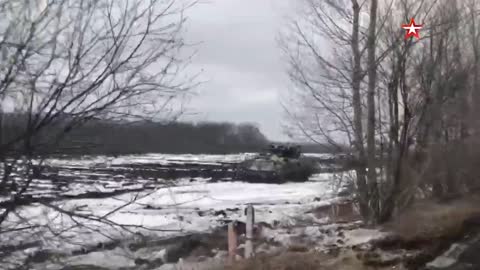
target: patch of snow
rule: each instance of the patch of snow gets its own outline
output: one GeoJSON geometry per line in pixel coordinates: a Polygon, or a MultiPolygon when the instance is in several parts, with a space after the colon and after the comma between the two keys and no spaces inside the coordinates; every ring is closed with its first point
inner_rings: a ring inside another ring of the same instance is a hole
{"type": "Polygon", "coordinates": [[[430,261],[427,265],[428,267],[439,268],[441,269],[449,267],[457,262],[459,256],[467,247],[467,245],[461,244],[453,244],[448,250],[431,262],[430,261]]]}
{"type": "Polygon", "coordinates": [[[386,236],[386,233],[380,231],[375,229],[368,229],[358,228],[358,229],[347,231],[345,231],[345,245],[350,246],[352,246],[366,243],[371,241],[375,239],[380,239],[386,236]]]}
{"type": "Polygon", "coordinates": [[[220,269],[224,269],[225,264],[226,260],[222,258],[208,258],[204,261],[200,262],[190,262],[181,260],[179,263],[173,264],[165,264],[155,270],[205,270],[220,269]]]}
{"type": "Polygon", "coordinates": [[[329,194],[329,191],[324,183],[318,182],[293,183],[281,184],[250,184],[242,182],[221,182],[217,183],[207,183],[161,189],[147,198],[140,200],[139,203],[147,203],[159,206],[173,206],[192,207],[222,209],[238,206],[244,206],[249,203],[253,203],[257,205],[277,204],[280,202],[308,202],[319,196],[329,194]]]}
{"type": "Polygon", "coordinates": [[[309,177],[309,181],[326,182],[330,182],[333,180],[331,179],[337,178],[337,175],[342,175],[350,173],[348,172],[344,172],[336,174],[334,173],[322,173],[314,174],[309,177]]]}
{"type": "Polygon", "coordinates": [[[335,155],[334,154],[326,153],[304,153],[301,155],[308,157],[310,157],[322,159],[326,159],[335,157],[335,155]]]}
{"type": "Polygon", "coordinates": [[[377,230],[370,230],[361,228],[343,229],[339,229],[339,224],[317,225],[313,225],[301,226],[292,224],[283,228],[275,229],[264,229],[261,234],[268,239],[270,239],[280,243],[285,246],[298,245],[302,245],[310,247],[314,247],[318,250],[324,250],[329,249],[332,247],[349,247],[370,242],[371,240],[383,238],[385,235],[377,230]]]}

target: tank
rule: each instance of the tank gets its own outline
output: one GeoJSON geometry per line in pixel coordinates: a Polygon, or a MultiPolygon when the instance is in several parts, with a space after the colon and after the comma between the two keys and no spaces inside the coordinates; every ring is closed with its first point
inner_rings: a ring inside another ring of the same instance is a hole
{"type": "Polygon", "coordinates": [[[300,146],[278,145],[271,144],[267,150],[250,159],[246,160],[239,164],[234,177],[236,180],[240,180],[248,182],[261,183],[274,183],[297,182],[302,182],[307,181],[314,172],[315,167],[312,161],[302,156],[300,146]]]}

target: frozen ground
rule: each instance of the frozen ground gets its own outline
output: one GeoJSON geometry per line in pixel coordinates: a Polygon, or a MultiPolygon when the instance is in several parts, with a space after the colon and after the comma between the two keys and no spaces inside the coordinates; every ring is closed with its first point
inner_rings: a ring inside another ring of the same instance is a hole
{"type": "MultiPolygon", "coordinates": [[[[256,154],[250,153],[231,155],[181,155],[159,154],[112,156],[84,156],[80,158],[51,158],[41,162],[42,171],[41,175],[35,175],[27,191],[24,195],[33,197],[35,199],[56,199],[62,197],[70,198],[74,196],[93,197],[99,193],[104,193],[108,192],[116,194],[125,191],[137,191],[143,189],[150,189],[165,185],[180,178],[190,176],[194,177],[203,176],[213,177],[217,180],[232,175],[232,166],[256,154]]],[[[18,183],[23,184],[22,167],[18,166],[18,171],[11,172],[12,178],[18,178],[18,183]]],[[[9,198],[0,198],[0,202],[5,200],[9,198]]],[[[40,160],[35,163],[40,164],[40,160]]]]}
{"type": "MultiPolygon", "coordinates": [[[[284,228],[296,226],[299,218],[319,222],[307,211],[336,199],[338,184],[334,175],[329,173],[315,175],[306,183],[266,184],[253,184],[242,182],[212,182],[202,177],[177,179],[173,182],[160,179],[145,179],[139,176],[133,180],[129,175],[121,174],[116,175],[93,173],[86,171],[79,172],[69,168],[97,166],[110,162],[107,166],[114,164],[119,165],[167,163],[177,162],[184,163],[214,163],[239,162],[254,154],[228,155],[172,155],[150,154],[144,155],[121,156],[117,158],[97,157],[89,157],[79,160],[67,160],[55,159],[47,160],[47,164],[61,167],[60,173],[68,176],[68,192],[81,194],[88,188],[101,192],[119,188],[124,190],[123,194],[102,198],[65,199],[27,205],[19,209],[2,225],[10,231],[3,231],[0,235],[0,242],[21,248],[12,249],[5,257],[0,246],[0,258],[14,264],[42,250],[59,257],[72,257],[73,262],[78,256],[71,255],[96,247],[133,240],[138,238],[147,239],[165,238],[193,233],[208,232],[232,220],[244,220],[243,210],[247,204],[254,204],[256,221],[274,224],[284,229],[266,231],[273,240],[288,244],[291,238],[292,231],[284,228]],[[146,180],[150,187],[146,189],[146,180]]],[[[80,262],[85,263],[90,256],[94,262],[105,261],[115,250],[95,251],[81,256],[80,262]]],[[[313,239],[317,239],[324,234],[317,226],[305,226],[292,234],[310,235],[313,239]]],[[[376,232],[366,231],[357,236],[351,236],[352,241],[366,241],[376,232]]],[[[322,242],[325,246],[336,239],[332,238],[322,242]]],[[[36,264],[38,269],[46,268],[45,264],[36,264]]],[[[131,257],[128,264],[133,262],[131,257]]]]}
{"type": "MultiPolygon", "coordinates": [[[[143,226],[134,230],[147,234],[153,230],[166,230],[170,232],[154,232],[158,235],[208,230],[218,225],[221,220],[227,219],[239,219],[243,217],[243,208],[249,203],[254,204],[256,211],[256,220],[270,223],[277,221],[288,221],[299,212],[315,205],[324,203],[318,198],[327,199],[332,197],[332,186],[329,182],[330,174],[318,175],[309,182],[301,183],[291,183],[278,185],[266,184],[251,184],[240,182],[228,182],[210,183],[205,179],[184,179],[179,181],[173,186],[160,187],[154,190],[124,194],[110,198],[94,199],[76,199],[60,201],[51,204],[56,207],[84,215],[104,216],[116,209],[122,208],[107,216],[109,221],[128,226],[143,226]]],[[[27,220],[30,226],[43,225],[49,223],[51,227],[60,228],[66,226],[73,226],[71,218],[58,214],[57,210],[38,204],[23,207],[18,213],[19,217],[12,216],[10,220],[12,224],[18,222],[20,218],[27,220]]],[[[92,240],[92,234],[97,241],[106,240],[105,236],[86,230],[84,234],[69,235],[69,242],[79,243],[92,240]]],[[[110,237],[116,238],[118,232],[107,230],[106,234],[110,237]]],[[[95,223],[91,226],[99,226],[104,225],[95,223]]],[[[55,243],[52,247],[57,247],[55,243]]]]}
{"type": "MultiPolygon", "coordinates": [[[[35,175],[25,195],[30,196],[35,200],[43,199],[56,200],[63,197],[70,198],[76,196],[86,198],[94,197],[100,193],[110,192],[115,195],[124,191],[135,191],[167,185],[166,181],[175,181],[181,178],[194,177],[210,178],[215,181],[230,181],[234,175],[236,164],[254,157],[256,153],[244,153],[231,155],[184,155],[156,154],[113,156],[85,156],[81,158],[54,158],[43,161],[41,167],[41,175],[35,175]]],[[[323,163],[319,161],[317,166],[318,171],[329,171],[337,165],[327,162],[323,163]]],[[[326,161],[332,155],[312,154],[306,154],[307,157],[326,161]]],[[[18,183],[22,183],[22,170],[11,173],[13,178],[18,178],[18,183]]],[[[0,202],[5,200],[9,198],[0,198],[0,202]]]]}

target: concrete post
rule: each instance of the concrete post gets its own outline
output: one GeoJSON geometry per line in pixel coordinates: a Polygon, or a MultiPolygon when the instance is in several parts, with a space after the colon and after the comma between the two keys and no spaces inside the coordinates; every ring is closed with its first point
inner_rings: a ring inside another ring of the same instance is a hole
{"type": "Polygon", "coordinates": [[[235,261],[237,245],[237,232],[236,232],[234,224],[236,222],[232,222],[228,224],[228,261],[230,264],[234,262],[235,261]]]}
{"type": "Polygon", "coordinates": [[[253,237],[254,217],[254,209],[252,205],[248,205],[246,211],[246,240],[245,247],[244,251],[245,251],[244,257],[247,258],[251,258],[253,255],[253,241],[252,243],[253,237]]]}

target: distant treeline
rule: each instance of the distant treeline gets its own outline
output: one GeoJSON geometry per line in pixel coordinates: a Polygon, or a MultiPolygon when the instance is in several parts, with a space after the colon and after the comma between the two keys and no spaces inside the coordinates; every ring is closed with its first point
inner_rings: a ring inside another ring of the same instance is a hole
{"type": "MultiPolygon", "coordinates": [[[[41,146],[39,152],[51,154],[106,154],[110,155],[144,153],[170,153],[175,154],[188,153],[197,154],[201,153],[222,154],[245,152],[257,152],[265,150],[271,142],[266,137],[255,124],[247,123],[240,124],[205,122],[198,123],[180,122],[158,123],[148,121],[131,123],[115,121],[97,120],[91,120],[85,124],[72,128],[57,145],[51,144],[55,137],[51,134],[58,134],[62,127],[61,123],[57,128],[40,133],[41,138],[35,138],[34,143],[41,146]]],[[[3,121],[3,139],[15,138],[15,134],[21,133],[27,117],[17,114],[5,114],[3,121]]],[[[330,152],[329,148],[325,146],[312,144],[305,144],[301,146],[303,152],[330,152]]]]}
{"type": "Polygon", "coordinates": [[[208,123],[195,123],[173,122],[165,124],[148,122],[126,124],[122,123],[96,121],[87,124],[72,131],[59,148],[61,152],[69,152],[75,149],[94,154],[120,154],[157,152],[162,153],[208,153],[223,154],[241,152],[255,152],[260,151],[268,145],[268,140],[254,124],[208,123]]]}

